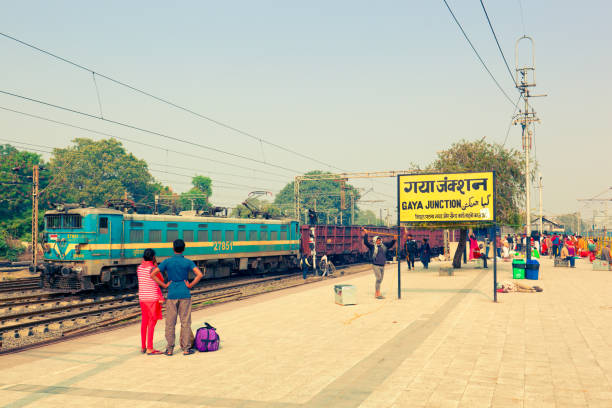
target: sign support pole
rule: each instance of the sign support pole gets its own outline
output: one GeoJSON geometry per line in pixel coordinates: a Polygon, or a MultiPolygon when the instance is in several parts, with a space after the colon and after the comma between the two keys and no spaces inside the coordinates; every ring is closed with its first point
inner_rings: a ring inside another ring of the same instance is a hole
{"type": "Polygon", "coordinates": [[[494,302],[497,302],[497,235],[496,233],[497,229],[497,225],[498,224],[494,223],[492,228],[493,246],[493,255],[494,259],[493,268],[493,296],[494,302]]]}
{"type": "Polygon", "coordinates": [[[398,300],[401,299],[401,264],[399,247],[401,243],[401,239],[400,216],[400,179],[398,175],[397,180],[397,235],[396,248],[397,270],[398,292],[398,300]]]}

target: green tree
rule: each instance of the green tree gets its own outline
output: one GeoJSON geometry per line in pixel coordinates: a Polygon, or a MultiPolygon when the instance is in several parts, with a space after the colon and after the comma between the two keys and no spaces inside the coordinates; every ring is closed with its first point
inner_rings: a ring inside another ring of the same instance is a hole
{"type": "MultiPolygon", "coordinates": [[[[324,213],[339,214],[341,210],[343,214],[343,225],[350,225],[351,221],[350,217],[351,211],[351,196],[353,197],[354,203],[355,219],[357,219],[359,210],[357,204],[360,197],[359,191],[353,186],[349,184],[345,184],[345,208],[341,208],[341,180],[327,179],[325,180],[301,181],[300,186],[301,209],[315,209],[315,200],[316,202],[316,209],[320,216],[320,221],[325,220],[324,213]]],[[[294,181],[286,185],[275,197],[274,203],[279,206],[289,206],[294,204],[294,181]]],[[[333,173],[318,171],[307,172],[305,175],[329,175],[333,173]]],[[[300,213],[302,220],[304,215],[300,213]]]]}
{"type": "MultiPolygon", "coordinates": [[[[9,236],[19,238],[29,237],[31,229],[32,191],[32,167],[36,164],[43,166],[44,162],[39,154],[19,150],[9,144],[0,146],[0,231],[4,230],[9,236]]],[[[49,170],[40,170],[40,187],[45,188],[48,182],[49,170]]],[[[40,202],[40,208],[45,209],[45,202],[40,202]]]]}
{"type": "Polygon", "coordinates": [[[374,211],[370,210],[360,210],[357,218],[356,216],[355,223],[359,225],[382,225],[383,221],[376,215],[374,211]]]}
{"type": "Polygon", "coordinates": [[[96,206],[101,205],[109,199],[122,199],[126,192],[138,203],[146,203],[149,207],[153,203],[155,194],[163,190],[163,186],[155,182],[149,171],[145,161],[137,158],[132,153],[127,153],[121,143],[114,139],[108,139],[97,141],[84,138],[78,138],[73,141],[74,145],[63,149],[54,149],[50,164],[52,179],[47,188],[42,191],[41,196],[51,202],[84,202],[89,205],[96,206]]]}
{"type": "MultiPolygon", "coordinates": [[[[449,149],[438,152],[437,159],[426,169],[430,171],[443,172],[481,171],[496,171],[496,218],[498,224],[517,226],[522,225],[521,212],[521,203],[525,193],[524,158],[520,152],[514,149],[507,149],[498,143],[491,144],[482,140],[470,142],[463,140],[452,145],[449,149]]],[[[467,230],[462,228],[459,243],[453,261],[453,268],[461,268],[461,257],[464,252],[467,239],[467,230]]]]}
{"type": "Polygon", "coordinates": [[[187,192],[180,195],[180,204],[183,210],[189,210],[193,208],[195,210],[204,211],[208,210],[211,206],[209,199],[212,194],[212,181],[209,177],[201,176],[196,176],[192,178],[193,187],[187,192]]]}

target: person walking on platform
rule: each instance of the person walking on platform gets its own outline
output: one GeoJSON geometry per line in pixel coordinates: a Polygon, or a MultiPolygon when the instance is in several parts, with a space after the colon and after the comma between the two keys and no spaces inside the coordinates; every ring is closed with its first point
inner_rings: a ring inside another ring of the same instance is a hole
{"type": "Polygon", "coordinates": [[[153,348],[153,337],[155,326],[158,320],[162,320],[161,304],[164,300],[161,290],[157,283],[151,277],[151,271],[156,267],[155,251],[150,248],[146,248],[143,254],[143,261],[137,269],[138,289],[139,301],[142,313],[141,328],[141,352],[150,355],[160,355],[164,353],[153,348]]]}
{"type": "Polygon", "coordinates": [[[405,246],[406,258],[408,266],[408,270],[411,270],[415,268],[415,260],[418,250],[417,242],[413,238],[411,234],[408,234],[407,239],[405,246]]]}
{"type": "Polygon", "coordinates": [[[425,269],[428,269],[428,265],[430,261],[432,252],[427,238],[423,238],[423,243],[420,250],[420,256],[421,262],[422,262],[425,269]]]}
{"type": "Polygon", "coordinates": [[[380,291],[381,284],[384,276],[384,268],[387,260],[386,255],[388,250],[394,246],[396,240],[395,239],[384,245],[380,236],[375,236],[372,243],[368,240],[368,235],[364,227],[363,229],[364,235],[364,243],[371,253],[370,254],[372,262],[373,270],[376,279],[375,286],[375,299],[384,299],[380,291]]]}
{"type": "Polygon", "coordinates": [[[175,345],[175,328],[178,314],[181,323],[180,338],[180,345],[184,355],[189,355],[194,353],[192,346],[191,315],[191,296],[190,289],[198,283],[203,276],[203,274],[194,262],[184,257],[185,242],[181,239],[173,241],[174,256],[165,260],[151,272],[151,277],[159,284],[168,289],[168,298],[166,308],[166,320],[165,335],[167,342],[166,355],[171,356],[175,345]],[[168,283],[164,283],[159,276],[160,272],[166,272],[168,279],[168,283]],[[194,271],[195,277],[193,281],[189,283],[189,272],[194,271]]]}
{"type": "Polygon", "coordinates": [[[554,234],[551,241],[552,242],[553,256],[555,258],[559,256],[560,237],[556,234],[554,234]]]}

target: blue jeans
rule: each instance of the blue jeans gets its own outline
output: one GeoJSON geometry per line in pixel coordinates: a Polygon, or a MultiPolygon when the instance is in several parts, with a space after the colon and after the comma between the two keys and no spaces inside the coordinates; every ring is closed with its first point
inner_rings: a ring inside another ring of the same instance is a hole
{"type": "Polygon", "coordinates": [[[571,267],[575,267],[575,261],[574,257],[567,257],[563,259],[565,260],[569,260],[570,265],[571,267]]]}

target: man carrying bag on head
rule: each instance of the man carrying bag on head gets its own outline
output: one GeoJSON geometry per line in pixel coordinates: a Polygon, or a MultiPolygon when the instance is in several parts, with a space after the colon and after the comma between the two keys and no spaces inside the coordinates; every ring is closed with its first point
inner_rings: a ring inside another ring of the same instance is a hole
{"type": "Polygon", "coordinates": [[[395,239],[386,244],[382,244],[382,239],[378,236],[374,237],[373,243],[369,242],[368,235],[365,228],[361,228],[364,233],[364,243],[369,250],[372,262],[373,270],[376,279],[375,288],[375,299],[384,299],[380,291],[380,287],[384,276],[384,269],[387,259],[387,251],[395,245],[395,239]]]}

